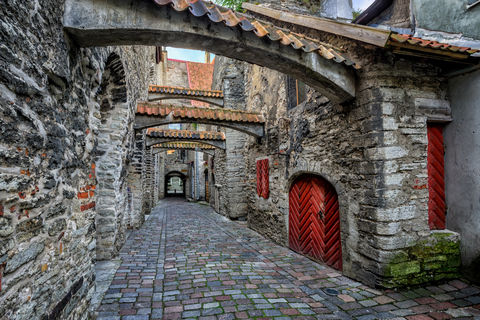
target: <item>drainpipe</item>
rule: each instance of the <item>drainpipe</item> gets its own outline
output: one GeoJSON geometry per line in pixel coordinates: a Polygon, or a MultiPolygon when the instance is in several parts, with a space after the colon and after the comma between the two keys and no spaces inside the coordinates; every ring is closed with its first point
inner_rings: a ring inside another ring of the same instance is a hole
{"type": "Polygon", "coordinates": [[[197,197],[197,201],[198,201],[200,197],[199,192],[199,175],[198,164],[199,166],[198,159],[198,150],[195,151],[196,156],[195,160],[196,178],[196,185],[197,197]]]}
{"type": "Polygon", "coordinates": [[[351,22],[354,24],[367,25],[373,20],[377,17],[393,3],[393,0],[377,0],[374,2],[355,19],[351,22]]]}

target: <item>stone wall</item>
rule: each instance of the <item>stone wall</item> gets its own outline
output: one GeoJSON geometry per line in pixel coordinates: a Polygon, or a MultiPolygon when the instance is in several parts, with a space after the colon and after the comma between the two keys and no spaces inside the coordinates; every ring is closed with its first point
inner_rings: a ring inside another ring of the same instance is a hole
{"type": "MultiPolygon", "coordinates": [[[[288,111],[287,80],[285,75],[248,64],[236,65],[245,78],[246,95],[245,104],[249,110],[262,112],[267,121],[266,134],[259,143],[250,136],[242,152],[245,159],[245,177],[249,184],[247,189],[249,226],[278,243],[288,247],[289,189],[294,180],[307,173],[321,176],[334,186],[339,198],[343,264],[343,273],[373,286],[391,287],[422,283],[456,276],[459,264],[458,235],[452,232],[442,238],[440,247],[447,246],[442,262],[436,258],[438,251],[427,249],[436,246],[436,234],[429,230],[427,221],[428,217],[427,160],[426,154],[427,140],[426,117],[416,112],[415,98],[446,99],[446,80],[440,76],[441,70],[432,65],[404,60],[387,53],[370,52],[370,63],[366,61],[359,73],[357,99],[350,104],[336,105],[309,88],[307,101],[288,111]],[[256,160],[269,157],[270,195],[268,199],[259,198],[256,191],[256,160]],[[415,254],[423,250],[426,256],[415,254]]],[[[222,167],[222,156],[217,153],[215,159],[215,174],[220,174],[228,169],[222,167]]],[[[218,64],[228,65],[235,62],[218,58],[218,64]]]]}
{"type": "Polygon", "coordinates": [[[126,186],[124,179],[131,149],[132,138],[126,132],[133,119],[133,106],[136,99],[146,97],[146,82],[142,74],[147,74],[150,49],[131,47],[95,49],[79,49],[66,38],[62,27],[63,1],[48,0],[39,2],[4,2],[0,9],[1,28],[0,65],[0,261],[1,268],[0,315],[6,319],[86,319],[89,300],[94,289],[94,264],[97,255],[96,248],[108,237],[97,239],[97,235],[113,232],[108,240],[111,246],[118,248],[124,239],[126,186]],[[109,201],[101,197],[109,190],[115,190],[114,210],[109,221],[96,220],[97,210],[109,201]],[[114,177],[107,177],[109,162],[120,165],[111,171],[114,177]],[[112,128],[110,137],[105,131],[108,126],[112,128]],[[104,142],[109,139],[111,147],[107,149],[104,142]],[[104,222],[114,228],[106,231],[104,222]]]}

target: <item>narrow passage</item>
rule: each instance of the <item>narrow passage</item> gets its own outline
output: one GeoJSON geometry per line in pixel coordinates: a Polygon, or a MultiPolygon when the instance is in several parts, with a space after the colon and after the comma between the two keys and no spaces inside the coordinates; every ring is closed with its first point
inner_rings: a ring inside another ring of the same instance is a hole
{"type": "Polygon", "coordinates": [[[173,198],[164,200],[154,210],[141,229],[132,232],[121,252],[121,264],[97,312],[99,320],[199,319],[357,319],[365,320],[393,318],[415,320],[464,318],[480,320],[480,289],[457,280],[442,285],[416,289],[403,292],[377,291],[341,275],[335,270],[316,263],[286,248],[276,245],[245,226],[221,217],[209,207],[173,198]]]}

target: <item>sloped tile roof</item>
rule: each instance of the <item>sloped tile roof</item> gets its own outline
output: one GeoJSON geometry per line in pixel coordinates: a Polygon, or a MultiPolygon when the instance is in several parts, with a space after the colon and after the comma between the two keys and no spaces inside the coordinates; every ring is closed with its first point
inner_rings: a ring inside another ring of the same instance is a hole
{"type": "Polygon", "coordinates": [[[152,146],[154,148],[175,149],[194,149],[198,147],[198,148],[205,149],[215,149],[215,147],[210,145],[199,143],[192,143],[178,142],[180,143],[174,142],[165,142],[167,143],[163,143],[152,146]]]}
{"type": "Polygon", "coordinates": [[[186,88],[181,87],[169,86],[165,86],[149,85],[149,93],[157,93],[172,94],[181,95],[189,96],[197,96],[206,97],[219,98],[223,98],[223,92],[215,90],[202,90],[186,88]]]}
{"type": "Polygon", "coordinates": [[[461,53],[466,55],[470,55],[480,51],[469,47],[460,47],[444,43],[440,43],[436,41],[427,40],[415,37],[411,35],[407,34],[391,34],[390,41],[389,45],[395,46],[395,42],[396,43],[407,45],[411,47],[411,49],[420,48],[425,48],[437,50],[440,52],[461,53]]]}
{"type": "Polygon", "coordinates": [[[219,6],[211,2],[207,2],[200,0],[152,0],[157,4],[161,6],[170,5],[175,11],[184,11],[188,9],[191,14],[197,17],[206,15],[213,23],[223,23],[230,27],[239,27],[246,32],[254,32],[256,36],[275,42],[279,42],[285,46],[291,46],[295,49],[307,52],[316,52],[324,58],[328,60],[332,60],[338,63],[342,63],[357,69],[361,67],[343,56],[343,50],[322,42],[304,36],[300,34],[291,32],[285,29],[277,27],[265,22],[262,22],[248,15],[233,11],[230,9],[219,6]]]}
{"type": "Polygon", "coordinates": [[[157,103],[139,102],[137,105],[137,109],[136,113],[139,114],[165,117],[173,112],[174,117],[197,119],[202,119],[240,122],[257,123],[264,123],[265,121],[262,115],[258,113],[227,109],[213,108],[185,107],[165,105],[157,103]]]}
{"type": "Polygon", "coordinates": [[[160,138],[170,138],[185,139],[208,140],[225,140],[225,135],[223,132],[205,131],[183,130],[178,130],[154,128],[148,128],[147,131],[147,135],[151,137],[160,138]]]}
{"type": "MultiPolygon", "coordinates": [[[[193,89],[204,90],[211,90],[213,81],[214,64],[200,63],[187,61],[187,70],[189,85],[189,87],[193,89]]],[[[207,107],[210,105],[207,103],[192,100],[191,102],[193,106],[207,107]]]]}

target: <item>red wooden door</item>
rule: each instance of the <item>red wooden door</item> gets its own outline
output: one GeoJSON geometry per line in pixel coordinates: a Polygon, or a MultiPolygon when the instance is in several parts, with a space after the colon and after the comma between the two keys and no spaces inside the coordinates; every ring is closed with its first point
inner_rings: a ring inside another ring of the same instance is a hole
{"type": "Polygon", "coordinates": [[[428,139],[427,158],[428,164],[427,168],[428,172],[428,183],[429,197],[428,208],[429,218],[428,220],[430,229],[445,229],[446,212],[445,197],[444,164],[444,152],[443,129],[443,124],[429,123],[427,124],[428,134],[428,139]]]}
{"type": "Polygon", "coordinates": [[[290,189],[289,198],[289,244],[291,249],[322,261],[328,265],[339,270],[342,269],[341,243],[340,232],[340,223],[338,197],[332,185],[323,179],[315,176],[304,176],[296,180],[290,189]]]}

